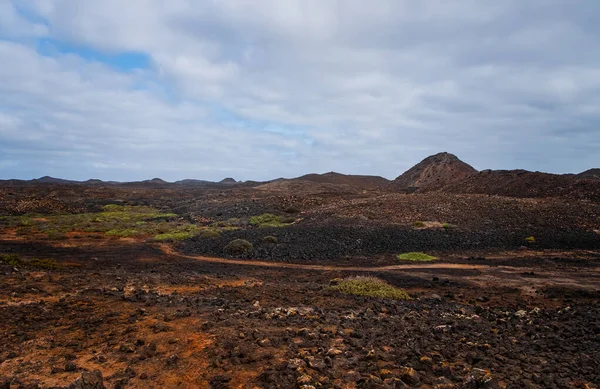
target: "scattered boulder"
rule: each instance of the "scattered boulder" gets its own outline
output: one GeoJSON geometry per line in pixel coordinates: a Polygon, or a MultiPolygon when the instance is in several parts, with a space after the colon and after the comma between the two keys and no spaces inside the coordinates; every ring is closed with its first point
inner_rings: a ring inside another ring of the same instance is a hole
{"type": "Polygon", "coordinates": [[[81,377],[76,380],[67,387],[67,389],[106,389],[104,384],[102,375],[100,371],[96,370],[97,371],[86,371],[82,373],[81,377]]]}

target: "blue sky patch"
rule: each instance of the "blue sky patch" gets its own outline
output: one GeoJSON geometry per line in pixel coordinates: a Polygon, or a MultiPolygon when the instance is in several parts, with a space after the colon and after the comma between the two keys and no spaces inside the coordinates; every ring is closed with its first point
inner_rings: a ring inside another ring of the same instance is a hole
{"type": "Polygon", "coordinates": [[[151,60],[149,55],[142,53],[135,52],[107,53],[88,47],[80,46],[71,44],[54,39],[48,38],[43,38],[38,41],[37,47],[37,51],[44,56],[54,57],[66,54],[73,54],[91,62],[100,62],[117,70],[126,72],[138,69],[145,69],[149,67],[151,60]]]}

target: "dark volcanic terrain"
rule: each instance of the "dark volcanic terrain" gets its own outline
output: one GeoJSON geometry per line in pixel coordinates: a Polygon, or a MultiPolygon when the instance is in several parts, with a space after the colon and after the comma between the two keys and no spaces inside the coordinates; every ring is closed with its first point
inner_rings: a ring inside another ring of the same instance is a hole
{"type": "Polygon", "coordinates": [[[600,370],[600,181],[590,175],[556,175],[519,171],[477,171],[449,153],[429,157],[392,183],[380,177],[327,174],[275,180],[267,183],[188,180],[170,183],[157,179],[134,183],[66,182],[48,177],[32,182],[12,180],[0,183],[0,344],[0,388],[384,388],[598,388],[600,370]]]}

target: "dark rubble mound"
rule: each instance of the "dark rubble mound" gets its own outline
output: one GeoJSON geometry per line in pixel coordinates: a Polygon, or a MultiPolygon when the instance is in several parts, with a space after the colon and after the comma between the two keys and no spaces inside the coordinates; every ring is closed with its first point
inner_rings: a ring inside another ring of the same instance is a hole
{"type": "Polygon", "coordinates": [[[595,201],[600,201],[600,180],[579,179],[576,175],[561,175],[521,170],[486,170],[466,178],[460,182],[448,185],[439,190],[446,193],[479,194],[483,194],[522,198],[563,197],[575,199],[585,199],[595,201]]]}
{"type": "Polygon", "coordinates": [[[454,155],[446,152],[442,152],[428,157],[395,179],[393,182],[394,187],[400,190],[406,191],[425,190],[441,187],[448,184],[460,181],[476,173],[478,171],[468,164],[462,161],[454,155]]]}
{"type": "Polygon", "coordinates": [[[535,235],[537,249],[567,249],[571,248],[590,249],[600,249],[600,235],[593,232],[576,229],[566,229],[520,228],[515,230],[473,231],[433,229],[419,230],[396,226],[331,225],[327,226],[296,225],[283,228],[268,228],[228,231],[223,233],[216,239],[193,238],[180,244],[179,249],[188,254],[220,256],[231,241],[243,240],[249,242],[252,249],[233,255],[240,258],[270,260],[278,262],[309,262],[320,261],[338,263],[350,258],[369,257],[415,251],[437,251],[483,249],[516,249],[526,244],[525,238],[530,234],[535,235]],[[278,239],[276,244],[263,241],[266,235],[274,236],[278,239]]]}
{"type": "Polygon", "coordinates": [[[576,175],[575,177],[581,179],[591,179],[600,180],[600,168],[592,168],[576,175]]]}
{"type": "Polygon", "coordinates": [[[281,193],[288,193],[296,195],[301,195],[305,196],[310,195],[354,195],[359,194],[359,189],[345,184],[317,183],[318,182],[307,181],[296,179],[291,180],[281,180],[256,186],[255,189],[266,192],[281,193]]]}
{"type": "Polygon", "coordinates": [[[369,189],[377,189],[389,185],[390,181],[381,176],[359,175],[347,175],[335,172],[330,172],[322,174],[307,174],[292,180],[304,181],[308,181],[321,184],[347,185],[355,188],[368,190],[369,189]]]}

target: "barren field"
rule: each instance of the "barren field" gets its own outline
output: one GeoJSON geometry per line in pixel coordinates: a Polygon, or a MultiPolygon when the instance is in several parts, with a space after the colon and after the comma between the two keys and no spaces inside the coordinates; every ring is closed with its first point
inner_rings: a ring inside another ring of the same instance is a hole
{"type": "Polygon", "coordinates": [[[594,201],[553,198],[513,198],[482,195],[400,194],[374,190],[349,191],[318,186],[304,192],[255,188],[205,189],[102,188],[40,185],[0,187],[0,292],[0,388],[116,388],[597,388],[600,381],[600,205],[594,201]],[[384,285],[386,294],[368,297],[363,289],[344,289],[346,281],[384,285]],[[398,253],[424,252],[413,260],[398,259],[398,253]],[[246,241],[250,246],[227,246],[237,239],[246,241]]]}

